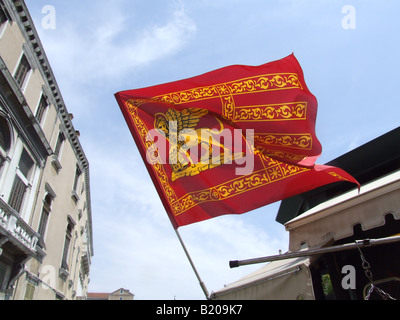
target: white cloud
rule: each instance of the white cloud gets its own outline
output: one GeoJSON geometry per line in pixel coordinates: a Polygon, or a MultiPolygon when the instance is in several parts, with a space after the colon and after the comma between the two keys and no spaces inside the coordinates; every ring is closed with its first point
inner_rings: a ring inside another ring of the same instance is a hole
{"type": "Polygon", "coordinates": [[[137,25],[130,20],[135,19],[132,13],[123,11],[124,5],[118,5],[109,1],[101,1],[96,7],[98,12],[95,20],[88,17],[67,23],[58,23],[57,28],[54,33],[48,32],[42,32],[41,37],[45,44],[46,52],[51,58],[53,67],[65,78],[74,83],[87,83],[92,81],[109,83],[113,78],[125,76],[130,73],[133,69],[177,52],[193,37],[196,31],[196,25],[186,12],[182,2],[174,2],[171,11],[166,13],[167,18],[165,22],[161,22],[166,17],[160,17],[160,23],[142,26],[144,28],[137,30],[137,25]]]}
{"type": "Polygon", "coordinates": [[[108,97],[117,110],[117,105],[113,97],[114,92],[127,88],[120,83],[126,83],[130,84],[139,79],[140,72],[144,72],[144,68],[157,61],[174,55],[184,48],[196,34],[197,27],[186,11],[182,1],[175,1],[161,7],[157,11],[152,9],[150,18],[138,20],[140,15],[144,14],[138,4],[127,4],[127,0],[109,1],[97,1],[94,7],[91,1],[83,1],[75,4],[76,9],[72,11],[57,5],[57,26],[55,30],[44,30],[40,28],[40,20],[36,21],[40,37],[69,111],[75,115],[74,125],[85,134],[81,128],[91,126],[96,126],[96,121],[104,121],[104,113],[109,114],[105,101],[108,97]]]}
{"type": "MultiPolygon", "coordinates": [[[[158,25],[153,25],[152,27],[145,29],[142,33],[138,42],[133,45],[133,55],[131,55],[131,64],[133,65],[150,62],[163,56],[177,51],[191,38],[196,30],[196,26],[192,20],[188,17],[182,4],[180,4],[175,10],[170,20],[165,24],[160,26],[158,25]]],[[[130,50],[132,48],[128,47],[126,49],[130,50]]]]}

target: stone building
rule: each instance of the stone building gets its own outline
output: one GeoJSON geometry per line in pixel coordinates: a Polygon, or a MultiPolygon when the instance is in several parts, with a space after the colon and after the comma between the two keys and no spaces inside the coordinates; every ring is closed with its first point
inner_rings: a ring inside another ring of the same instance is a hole
{"type": "Polygon", "coordinates": [[[93,293],[91,292],[87,293],[87,300],[120,300],[118,301],[127,300],[134,300],[134,294],[133,294],[127,289],[121,288],[119,289],[114,291],[110,293],[93,293]]]}
{"type": "Polygon", "coordinates": [[[43,47],[24,0],[0,0],[0,299],[75,299],[86,295],[88,285],[91,260],[93,253],[93,241],[89,173],[89,164],[79,140],[79,135],[72,123],[72,116],[68,112],[43,47]]]}

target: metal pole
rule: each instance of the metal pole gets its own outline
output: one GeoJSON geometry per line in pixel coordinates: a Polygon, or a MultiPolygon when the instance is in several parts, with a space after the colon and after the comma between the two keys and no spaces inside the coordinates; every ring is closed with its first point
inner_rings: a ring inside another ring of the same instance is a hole
{"type": "Polygon", "coordinates": [[[289,253],[271,256],[252,259],[244,260],[238,260],[230,261],[229,264],[231,268],[235,268],[241,266],[253,264],[270,262],[280,260],[302,257],[321,254],[355,249],[361,247],[369,247],[386,244],[392,243],[400,241],[400,236],[389,237],[376,239],[371,239],[357,240],[353,243],[348,243],[346,244],[333,246],[325,248],[313,249],[289,253]]]}
{"type": "Polygon", "coordinates": [[[210,299],[210,295],[204,283],[200,277],[199,273],[198,273],[196,268],[193,262],[185,245],[177,229],[174,229],[181,245],[187,257],[196,276],[203,291],[205,295],[207,300],[210,299]]]}

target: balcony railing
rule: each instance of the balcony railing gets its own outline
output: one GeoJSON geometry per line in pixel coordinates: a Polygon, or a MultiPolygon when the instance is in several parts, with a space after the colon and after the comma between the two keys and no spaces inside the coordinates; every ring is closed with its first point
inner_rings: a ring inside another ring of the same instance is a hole
{"type": "Polygon", "coordinates": [[[39,238],[39,234],[34,230],[22,219],[18,213],[5,202],[0,197],[0,234],[1,234],[10,239],[8,240],[18,247],[26,253],[31,255],[36,254],[36,245],[39,238]]]}

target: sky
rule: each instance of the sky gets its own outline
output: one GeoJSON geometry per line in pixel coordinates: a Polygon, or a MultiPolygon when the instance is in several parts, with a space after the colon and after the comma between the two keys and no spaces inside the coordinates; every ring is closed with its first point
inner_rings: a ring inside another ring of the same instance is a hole
{"type": "MultiPolygon", "coordinates": [[[[94,243],[94,253],[90,273],[89,292],[112,292],[122,287],[131,291],[137,300],[204,299],[204,295],[176,236],[114,97],[118,91],[145,87],[192,77],[215,69],[234,64],[258,65],[283,58],[294,52],[303,69],[307,85],[319,102],[316,131],[324,150],[316,163],[323,164],[399,126],[400,110],[397,97],[400,71],[398,34],[400,1],[341,0],[195,0],[74,0],[66,1],[44,0],[26,0],[68,110],[74,114],[73,126],[81,133],[80,140],[90,164],[90,179],[94,243]],[[48,6],[52,6],[54,15],[49,16],[48,6]]],[[[203,281],[210,292],[216,291],[261,267],[257,265],[229,269],[229,261],[274,255],[288,250],[289,233],[275,220],[280,202],[241,215],[225,216],[183,227],[179,231],[203,281]]]]}

